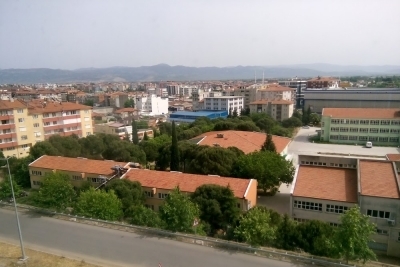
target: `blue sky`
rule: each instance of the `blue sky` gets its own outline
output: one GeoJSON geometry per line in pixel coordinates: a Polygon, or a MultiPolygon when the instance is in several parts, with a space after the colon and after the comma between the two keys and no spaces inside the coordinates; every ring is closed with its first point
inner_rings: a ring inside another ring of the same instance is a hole
{"type": "Polygon", "coordinates": [[[400,17],[397,13],[400,9],[400,1],[396,0],[216,0],[209,1],[201,0],[141,0],[34,0],[1,0],[0,5],[0,68],[52,68],[71,69],[92,67],[133,66],[153,65],[163,63],[171,65],[201,66],[272,65],[316,63],[327,63],[345,65],[400,65],[400,17]]]}

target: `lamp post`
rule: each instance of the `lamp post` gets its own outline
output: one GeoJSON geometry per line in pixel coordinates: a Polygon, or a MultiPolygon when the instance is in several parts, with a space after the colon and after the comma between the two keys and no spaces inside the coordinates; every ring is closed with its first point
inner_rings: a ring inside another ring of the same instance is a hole
{"type": "Polygon", "coordinates": [[[16,200],[15,196],[14,191],[11,174],[9,163],[9,157],[5,158],[0,158],[0,160],[4,160],[7,162],[7,166],[9,175],[10,186],[11,186],[12,197],[14,204],[15,211],[17,224],[20,242],[21,248],[22,256],[21,260],[24,261],[28,259],[28,258],[25,254],[21,230],[20,223],[18,215],[16,200]]]}

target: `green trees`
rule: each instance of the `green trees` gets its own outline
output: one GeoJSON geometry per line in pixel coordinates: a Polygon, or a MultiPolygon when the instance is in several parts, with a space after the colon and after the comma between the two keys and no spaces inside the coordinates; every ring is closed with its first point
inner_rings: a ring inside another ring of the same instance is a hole
{"type": "Polygon", "coordinates": [[[292,220],[290,218],[287,214],[285,214],[282,221],[277,228],[276,232],[276,236],[275,245],[279,248],[281,248],[287,250],[293,250],[297,245],[298,239],[298,233],[296,229],[296,223],[292,220]]]}
{"type": "Polygon", "coordinates": [[[132,98],[127,100],[124,102],[124,108],[131,108],[129,107],[133,108],[135,107],[135,105],[134,98],[133,100],[132,98]]]}
{"type": "Polygon", "coordinates": [[[177,138],[175,122],[173,120],[172,125],[172,143],[170,149],[170,153],[171,157],[170,162],[170,170],[173,171],[178,171],[179,169],[179,159],[178,142],[177,138]]]}
{"type": "Polygon", "coordinates": [[[299,117],[295,117],[294,115],[290,118],[286,119],[282,121],[282,126],[287,128],[291,128],[300,127],[302,126],[301,115],[296,111],[298,115],[295,116],[300,116],[300,119],[299,117]]]}
{"type": "Polygon", "coordinates": [[[272,135],[268,134],[267,133],[266,139],[262,147],[261,146],[261,151],[268,151],[277,153],[276,152],[276,147],[272,139],[272,135]]]}
{"type": "Polygon", "coordinates": [[[116,179],[111,181],[107,184],[105,188],[107,192],[113,191],[121,201],[122,205],[122,208],[124,212],[132,206],[138,206],[144,204],[146,198],[144,192],[140,183],[135,181],[134,182],[129,180],[123,179],[116,179]]]}
{"type": "MultiPolygon", "coordinates": [[[[13,181],[14,181],[19,185],[24,188],[30,188],[31,185],[28,165],[34,160],[32,156],[26,156],[28,157],[16,159],[18,158],[10,158],[9,160],[10,170],[12,174],[13,181]]],[[[5,175],[8,175],[8,171],[6,171],[5,175]]]]}
{"type": "Polygon", "coordinates": [[[101,190],[95,190],[94,188],[90,188],[90,189],[81,193],[77,201],[74,211],[78,214],[86,217],[90,217],[97,218],[105,220],[114,221],[120,219],[122,215],[122,203],[112,189],[108,192],[101,190]]]}
{"type": "Polygon", "coordinates": [[[40,141],[42,142],[37,142],[34,146],[30,148],[29,154],[35,159],[37,159],[43,155],[57,156],[62,154],[57,150],[57,149],[53,147],[51,143],[48,141],[40,141]]]}
{"type": "Polygon", "coordinates": [[[371,236],[376,230],[375,224],[371,223],[368,216],[361,213],[359,207],[354,207],[345,212],[341,217],[340,222],[341,222],[338,228],[335,240],[336,246],[340,254],[346,261],[348,263],[349,260],[362,260],[364,264],[366,261],[376,259],[376,256],[372,250],[368,247],[368,243],[373,240],[371,240],[371,236]]]}
{"type": "Polygon", "coordinates": [[[199,209],[196,204],[193,203],[188,196],[180,192],[179,188],[175,188],[169,195],[166,199],[164,204],[160,208],[160,218],[165,222],[165,229],[177,232],[186,232],[190,233],[193,232],[193,228],[194,220],[198,218],[200,214],[199,209]]]}
{"type": "Polygon", "coordinates": [[[273,152],[265,151],[267,152],[254,152],[240,157],[236,163],[232,171],[232,176],[240,178],[252,178],[257,179],[258,183],[258,187],[266,192],[268,190],[270,190],[278,186],[282,183],[292,183],[295,169],[291,163],[278,154],[273,152]]]}
{"type": "Polygon", "coordinates": [[[139,143],[138,133],[137,131],[137,127],[136,123],[134,119],[132,119],[132,143],[136,145],[139,143]]]}
{"type": "Polygon", "coordinates": [[[237,201],[232,191],[229,187],[225,187],[216,185],[202,185],[195,190],[191,197],[193,202],[197,204],[200,210],[200,219],[205,223],[209,224],[210,228],[210,233],[214,233],[221,229],[225,231],[227,230],[228,226],[234,227],[239,219],[240,211],[237,205],[237,201]]]}
{"type": "Polygon", "coordinates": [[[242,216],[240,220],[239,225],[234,231],[235,236],[239,239],[253,246],[261,246],[273,240],[275,236],[275,229],[270,224],[271,219],[268,210],[257,207],[255,207],[242,216]]]}
{"type": "Polygon", "coordinates": [[[76,194],[70,182],[69,176],[63,173],[57,172],[53,172],[45,175],[35,201],[37,203],[42,207],[47,208],[53,208],[59,211],[63,211],[68,207],[70,207],[73,201],[76,196],[76,194]]]}
{"type": "Polygon", "coordinates": [[[142,205],[137,205],[139,206],[132,206],[127,210],[124,213],[124,217],[132,224],[141,226],[154,227],[163,227],[163,223],[160,218],[158,213],[142,205]]]}
{"type": "Polygon", "coordinates": [[[81,146],[81,156],[91,159],[101,159],[102,157],[102,153],[105,149],[105,145],[103,139],[98,135],[90,135],[85,138],[78,139],[81,146]]]}
{"type": "Polygon", "coordinates": [[[147,132],[145,132],[143,137],[143,141],[148,141],[149,139],[148,134],[147,136],[147,132]]]}
{"type": "MultiPolygon", "coordinates": [[[[8,198],[12,198],[12,194],[11,185],[9,180],[7,176],[4,180],[5,181],[0,182],[0,200],[8,198]]],[[[21,191],[21,187],[13,180],[12,182],[15,196],[17,196],[21,191]]]]}

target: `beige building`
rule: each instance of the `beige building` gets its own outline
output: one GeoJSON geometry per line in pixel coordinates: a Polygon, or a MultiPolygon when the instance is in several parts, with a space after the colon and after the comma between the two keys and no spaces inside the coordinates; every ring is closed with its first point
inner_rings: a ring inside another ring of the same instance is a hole
{"type": "Polygon", "coordinates": [[[293,115],[294,109],[294,104],[292,101],[286,100],[278,100],[280,99],[272,100],[266,99],[262,99],[250,103],[250,113],[265,113],[272,117],[274,119],[278,121],[281,121],[289,118],[293,115]]]}
{"type": "MultiPolygon", "coordinates": [[[[122,140],[127,134],[132,140],[132,127],[131,125],[127,125],[123,123],[113,122],[109,123],[95,124],[94,127],[94,133],[102,133],[107,134],[118,135],[122,140]]],[[[138,129],[137,134],[138,132],[139,142],[143,139],[145,132],[149,138],[153,138],[154,134],[152,129],[138,129]]]]}
{"type": "Polygon", "coordinates": [[[189,194],[193,193],[197,187],[206,184],[212,184],[224,186],[229,186],[237,199],[238,206],[242,211],[246,211],[252,207],[256,206],[257,200],[257,181],[253,179],[242,179],[225,177],[189,174],[177,172],[169,172],[155,171],[137,168],[137,163],[118,162],[107,160],[94,160],[83,158],[71,158],[56,156],[50,156],[44,155],[29,165],[30,179],[32,188],[39,188],[45,175],[56,171],[69,175],[72,186],[79,187],[83,181],[89,181],[96,189],[113,179],[127,179],[140,182],[147,196],[146,205],[151,208],[157,211],[171,190],[178,186],[182,192],[189,194]]]}
{"type": "Polygon", "coordinates": [[[78,135],[79,137],[86,136],[93,134],[92,124],[91,107],[69,102],[59,102],[40,100],[34,100],[27,102],[20,100],[8,99],[10,100],[0,100],[0,115],[1,119],[0,130],[0,148],[5,156],[24,157],[29,154],[29,150],[36,142],[46,140],[52,135],[57,134],[63,136],[74,134],[78,135]]]}
{"type": "Polygon", "coordinates": [[[355,205],[359,206],[362,213],[370,216],[370,220],[376,225],[376,233],[371,237],[374,241],[369,244],[372,249],[383,252],[389,255],[399,257],[400,245],[400,184],[396,166],[393,161],[359,159],[317,156],[299,156],[299,166],[297,167],[291,191],[291,216],[296,220],[301,222],[314,219],[325,221],[335,226],[340,223],[340,215],[355,205]]]}

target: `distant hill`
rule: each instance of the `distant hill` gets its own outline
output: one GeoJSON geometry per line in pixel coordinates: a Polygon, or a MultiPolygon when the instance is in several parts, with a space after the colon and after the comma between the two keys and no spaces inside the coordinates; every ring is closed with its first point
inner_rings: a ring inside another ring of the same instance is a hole
{"type": "Polygon", "coordinates": [[[374,75],[400,75],[400,66],[345,66],[326,64],[312,64],[269,66],[245,66],[225,67],[221,68],[215,67],[200,67],[170,66],[166,64],[161,64],[152,66],[132,67],[90,68],[72,70],[52,69],[41,68],[35,69],[0,69],[0,84],[13,83],[57,83],[80,82],[124,81],[128,82],[132,81],[161,81],[172,80],[176,81],[205,80],[222,80],[245,79],[254,79],[255,70],[259,80],[262,76],[263,71],[266,78],[285,78],[294,77],[335,76],[374,75]]]}

